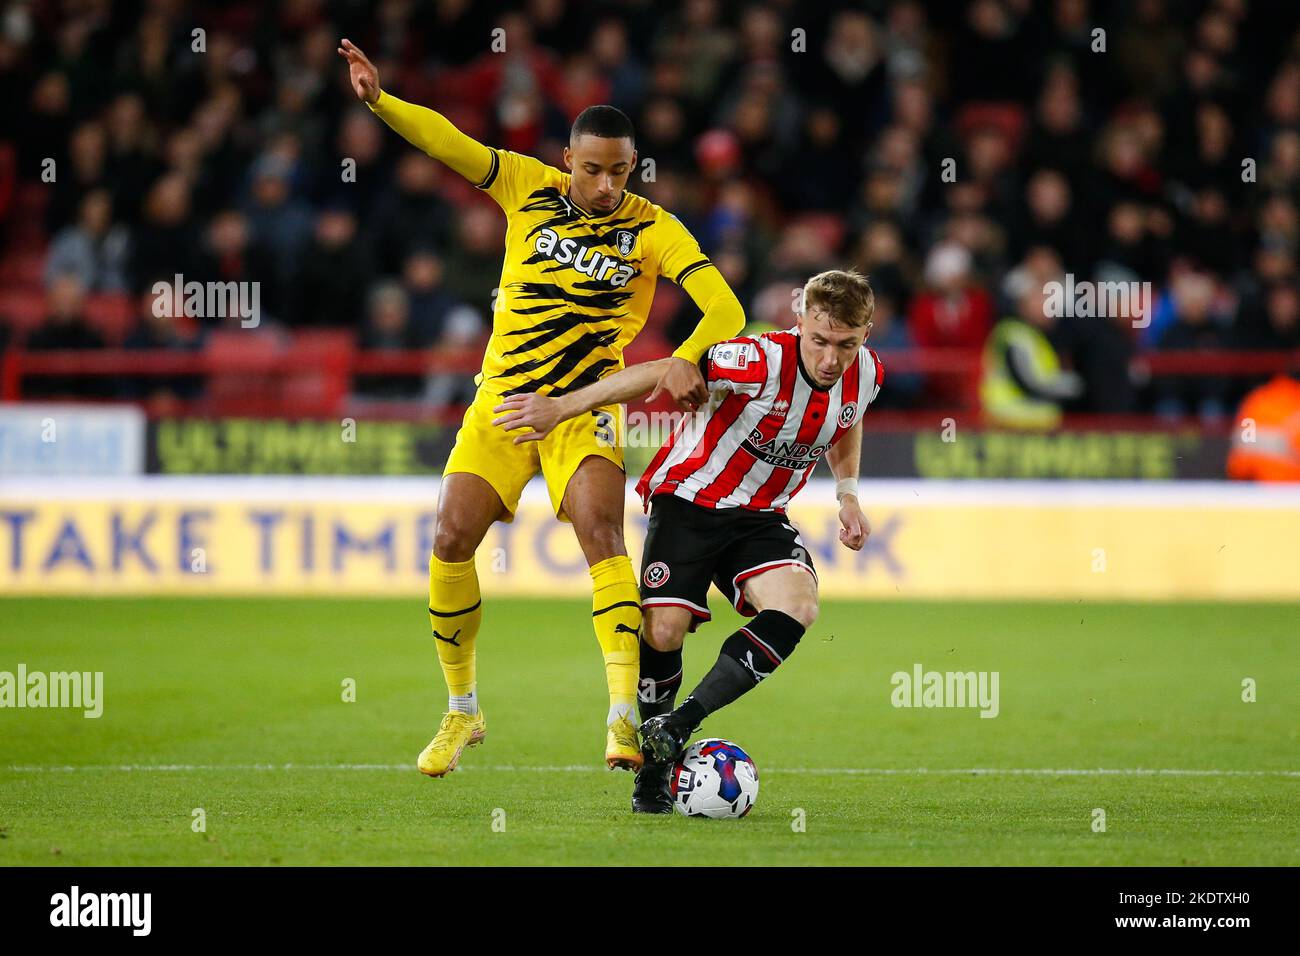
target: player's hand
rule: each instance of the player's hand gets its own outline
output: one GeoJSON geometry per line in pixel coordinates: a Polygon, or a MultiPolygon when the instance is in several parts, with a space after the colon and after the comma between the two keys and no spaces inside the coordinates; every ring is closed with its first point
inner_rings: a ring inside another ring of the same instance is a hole
{"type": "Polygon", "coordinates": [[[373,104],[379,97],[380,89],[377,69],[359,48],[346,38],[341,41],[342,45],[337,52],[348,60],[351,84],[359,99],[364,102],[373,104]]]}
{"type": "Polygon", "coordinates": [[[708,399],[708,391],[702,375],[695,364],[679,357],[675,357],[670,360],[666,370],[647,399],[651,403],[664,391],[668,392],[681,411],[694,411],[708,399]]]}
{"type": "Polygon", "coordinates": [[[841,527],[839,531],[839,539],[847,547],[855,551],[861,550],[871,532],[870,526],[867,518],[860,508],[856,497],[847,494],[842,501],[839,516],[841,527]]]}
{"type": "Polygon", "coordinates": [[[493,412],[499,415],[492,424],[508,431],[523,427],[532,427],[532,431],[514,437],[513,443],[517,445],[529,441],[538,441],[546,437],[562,419],[560,405],[557,399],[532,393],[510,396],[494,407],[493,412]]]}

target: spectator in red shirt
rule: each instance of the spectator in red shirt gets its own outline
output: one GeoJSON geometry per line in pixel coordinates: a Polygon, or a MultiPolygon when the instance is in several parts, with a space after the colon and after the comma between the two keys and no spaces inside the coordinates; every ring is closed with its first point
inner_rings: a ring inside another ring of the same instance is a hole
{"type": "Polygon", "coordinates": [[[909,322],[913,338],[919,346],[957,348],[978,351],[982,346],[992,325],[993,305],[990,295],[974,281],[971,270],[971,255],[965,247],[953,242],[944,242],[934,248],[927,259],[925,270],[926,289],[915,298],[910,311],[909,322]]]}
{"type": "MultiPolygon", "coordinates": [[[[957,242],[945,241],[934,247],[927,259],[925,269],[926,289],[913,300],[909,315],[910,330],[916,345],[926,348],[956,348],[978,353],[987,337],[993,320],[993,301],[989,294],[973,281],[971,252],[957,242]]],[[[959,402],[961,398],[961,381],[950,376],[930,376],[925,390],[930,399],[941,404],[959,402]]]]}

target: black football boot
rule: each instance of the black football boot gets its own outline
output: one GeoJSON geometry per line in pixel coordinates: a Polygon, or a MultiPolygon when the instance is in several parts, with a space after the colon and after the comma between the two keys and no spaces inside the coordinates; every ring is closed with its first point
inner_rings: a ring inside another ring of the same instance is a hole
{"type": "Polygon", "coordinates": [[[652,717],[643,723],[640,729],[642,744],[642,751],[648,761],[652,758],[655,762],[673,764],[679,759],[694,728],[675,710],[669,714],[652,717]]]}
{"type": "Polygon", "coordinates": [[[671,814],[673,810],[673,797],[671,791],[671,775],[675,766],[675,761],[657,761],[643,750],[644,762],[642,768],[636,773],[632,797],[632,809],[634,813],[661,814],[671,814]]]}

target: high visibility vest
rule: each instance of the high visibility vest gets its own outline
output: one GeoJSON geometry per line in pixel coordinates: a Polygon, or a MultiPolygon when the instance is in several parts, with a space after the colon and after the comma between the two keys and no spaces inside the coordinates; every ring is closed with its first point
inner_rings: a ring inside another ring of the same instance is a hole
{"type": "Polygon", "coordinates": [[[1028,357],[1039,378],[1050,379],[1060,374],[1060,365],[1055,351],[1044,333],[1027,323],[1013,319],[1004,319],[996,325],[986,341],[983,358],[983,370],[980,388],[981,404],[986,415],[1000,424],[1024,428],[1053,428],[1060,424],[1063,412],[1057,402],[1030,395],[1017,384],[1008,366],[1007,356],[1008,348],[1014,345],[1028,357]]]}
{"type": "Polygon", "coordinates": [[[1285,375],[1280,375],[1248,394],[1240,407],[1227,464],[1228,477],[1239,480],[1274,481],[1300,481],[1300,381],[1285,375]]]}

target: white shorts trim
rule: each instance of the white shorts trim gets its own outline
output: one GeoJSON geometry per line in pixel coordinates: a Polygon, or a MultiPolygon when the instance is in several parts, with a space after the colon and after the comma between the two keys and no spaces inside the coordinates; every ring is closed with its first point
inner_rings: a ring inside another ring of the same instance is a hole
{"type": "Polygon", "coordinates": [[[818,580],[815,570],[810,564],[793,559],[782,559],[763,563],[741,571],[733,579],[733,605],[738,612],[744,613],[741,608],[742,596],[740,586],[741,580],[753,576],[758,572],[782,566],[796,566],[804,569],[813,575],[814,581],[818,580]]]}
{"type": "Polygon", "coordinates": [[[681,598],[671,597],[658,597],[654,598],[642,599],[641,603],[643,607],[650,606],[684,606],[691,610],[694,614],[707,620],[711,620],[711,612],[707,608],[681,598]]]}

